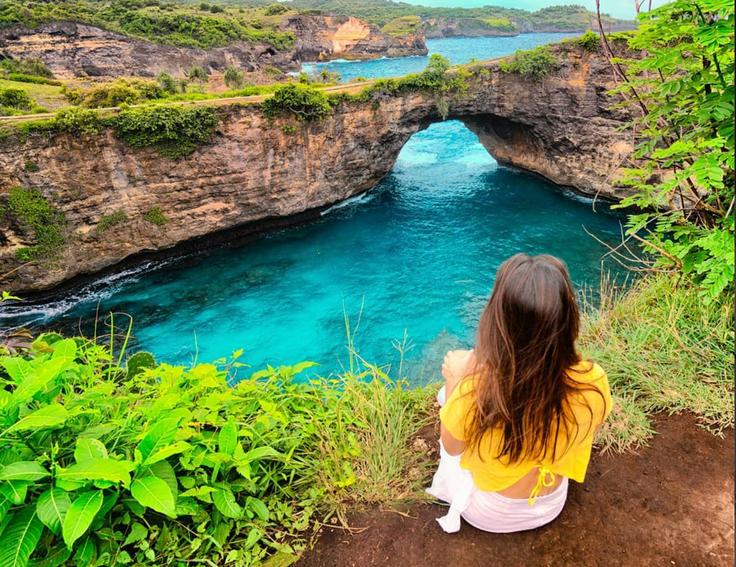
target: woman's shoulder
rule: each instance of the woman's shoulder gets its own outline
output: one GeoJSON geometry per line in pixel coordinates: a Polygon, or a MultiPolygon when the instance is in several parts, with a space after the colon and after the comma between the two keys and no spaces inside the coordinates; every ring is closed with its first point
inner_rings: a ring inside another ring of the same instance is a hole
{"type": "Polygon", "coordinates": [[[611,394],[606,373],[600,365],[590,360],[582,360],[570,368],[567,374],[578,395],[572,396],[573,406],[576,410],[582,409],[576,406],[585,406],[587,414],[589,409],[602,420],[610,413],[612,406],[611,394]]]}
{"type": "Polygon", "coordinates": [[[606,373],[600,365],[591,360],[585,359],[581,359],[579,362],[573,365],[568,369],[567,374],[568,378],[573,382],[582,384],[599,383],[607,385],[607,377],[606,373]]]}

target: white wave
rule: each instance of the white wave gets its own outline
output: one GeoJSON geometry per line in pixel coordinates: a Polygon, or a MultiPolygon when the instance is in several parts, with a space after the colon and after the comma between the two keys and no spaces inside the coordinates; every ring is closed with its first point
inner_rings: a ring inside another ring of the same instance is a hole
{"type": "Polygon", "coordinates": [[[338,210],[365,204],[371,201],[376,197],[377,193],[373,191],[369,191],[339,202],[322,211],[321,216],[324,216],[338,210]]]}

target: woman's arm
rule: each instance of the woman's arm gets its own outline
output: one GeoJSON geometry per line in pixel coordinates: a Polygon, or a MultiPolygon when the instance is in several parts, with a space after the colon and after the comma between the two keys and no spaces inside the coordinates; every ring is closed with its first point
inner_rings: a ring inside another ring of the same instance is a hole
{"type": "MultiPolygon", "coordinates": [[[[472,373],[475,365],[475,358],[472,350],[454,350],[447,353],[444,359],[442,367],[442,374],[445,379],[445,399],[448,400],[454,390],[463,379],[472,373]]],[[[445,450],[451,455],[460,455],[465,449],[465,443],[453,437],[443,424],[441,427],[441,439],[445,450]]]]}

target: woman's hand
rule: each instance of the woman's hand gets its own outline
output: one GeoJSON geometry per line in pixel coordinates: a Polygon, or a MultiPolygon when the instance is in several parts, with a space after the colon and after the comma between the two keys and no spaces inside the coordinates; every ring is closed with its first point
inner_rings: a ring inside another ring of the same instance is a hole
{"type": "Polygon", "coordinates": [[[452,350],[447,353],[444,359],[441,370],[442,374],[445,379],[445,391],[448,399],[459,382],[468,375],[472,373],[475,362],[474,354],[472,350],[452,350]]]}

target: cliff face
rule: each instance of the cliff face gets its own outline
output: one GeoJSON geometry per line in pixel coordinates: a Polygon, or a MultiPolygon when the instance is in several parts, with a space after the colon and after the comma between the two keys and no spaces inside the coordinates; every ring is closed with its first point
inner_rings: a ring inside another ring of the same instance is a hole
{"type": "Polygon", "coordinates": [[[428,50],[421,35],[410,35],[399,38],[382,33],[378,28],[354,17],[345,16],[299,15],[287,19],[282,25],[282,29],[292,31],[297,38],[293,56],[302,61],[318,61],[336,58],[355,59],[367,59],[385,56],[392,57],[427,54],[428,50]]]}
{"type": "Polygon", "coordinates": [[[490,26],[476,18],[465,18],[435,17],[433,18],[427,18],[422,21],[422,31],[427,38],[462,37],[482,37],[486,36],[493,37],[515,36],[519,34],[519,31],[514,29],[506,30],[490,26]]]}
{"type": "Polygon", "coordinates": [[[201,66],[210,71],[221,71],[230,65],[251,72],[269,66],[285,69],[296,69],[291,52],[279,52],[270,45],[254,42],[236,42],[226,47],[208,50],[162,45],[135,39],[92,26],[70,22],[55,22],[42,25],[35,29],[19,28],[7,28],[0,30],[0,53],[10,58],[37,58],[42,60],[57,78],[134,76],[153,77],[164,71],[176,76],[182,76],[194,66],[201,66]]]}
{"type": "Polygon", "coordinates": [[[164,71],[174,76],[184,76],[193,66],[200,66],[211,72],[220,72],[230,66],[252,73],[270,67],[286,70],[298,70],[300,62],[336,58],[366,59],[385,56],[390,57],[428,53],[422,36],[414,35],[398,38],[384,34],[375,27],[355,18],[344,16],[316,16],[301,15],[288,18],[282,25],[283,30],[292,31],[297,37],[294,47],[287,51],[280,51],[265,43],[238,41],[224,47],[207,50],[163,45],[136,39],[89,25],[71,22],[57,22],[44,24],[34,29],[18,27],[0,29],[0,54],[12,58],[37,58],[43,61],[57,78],[134,76],[153,77],[164,71]]]}
{"type": "MultiPolygon", "coordinates": [[[[25,141],[11,138],[0,142],[0,204],[4,203],[12,186],[37,188],[66,218],[66,241],[55,260],[44,265],[19,265],[16,249],[33,243],[31,235],[9,214],[0,218],[0,274],[7,274],[0,287],[20,293],[52,287],[76,275],[87,274],[109,267],[134,254],[166,249],[193,238],[324,207],[371,189],[391,168],[402,147],[415,132],[440,119],[434,95],[413,93],[383,97],[375,103],[344,103],[322,122],[303,124],[286,118],[268,122],[258,107],[221,107],[219,130],[209,143],[184,160],[172,161],[151,150],[132,150],[110,132],[91,137],[31,134],[25,141]],[[126,219],[101,234],[97,227],[102,217],[123,210],[126,219]],[[157,206],[169,222],[161,227],[146,220],[146,213],[157,206]],[[297,125],[295,133],[284,125],[297,125]]],[[[573,52],[561,56],[558,70],[539,82],[499,71],[495,62],[470,83],[468,90],[450,101],[449,118],[461,119],[500,162],[524,168],[586,194],[618,198],[623,192],[610,183],[634,145],[630,134],[619,129],[629,119],[605,93],[611,80],[608,64],[596,56],[573,52]]]]}

